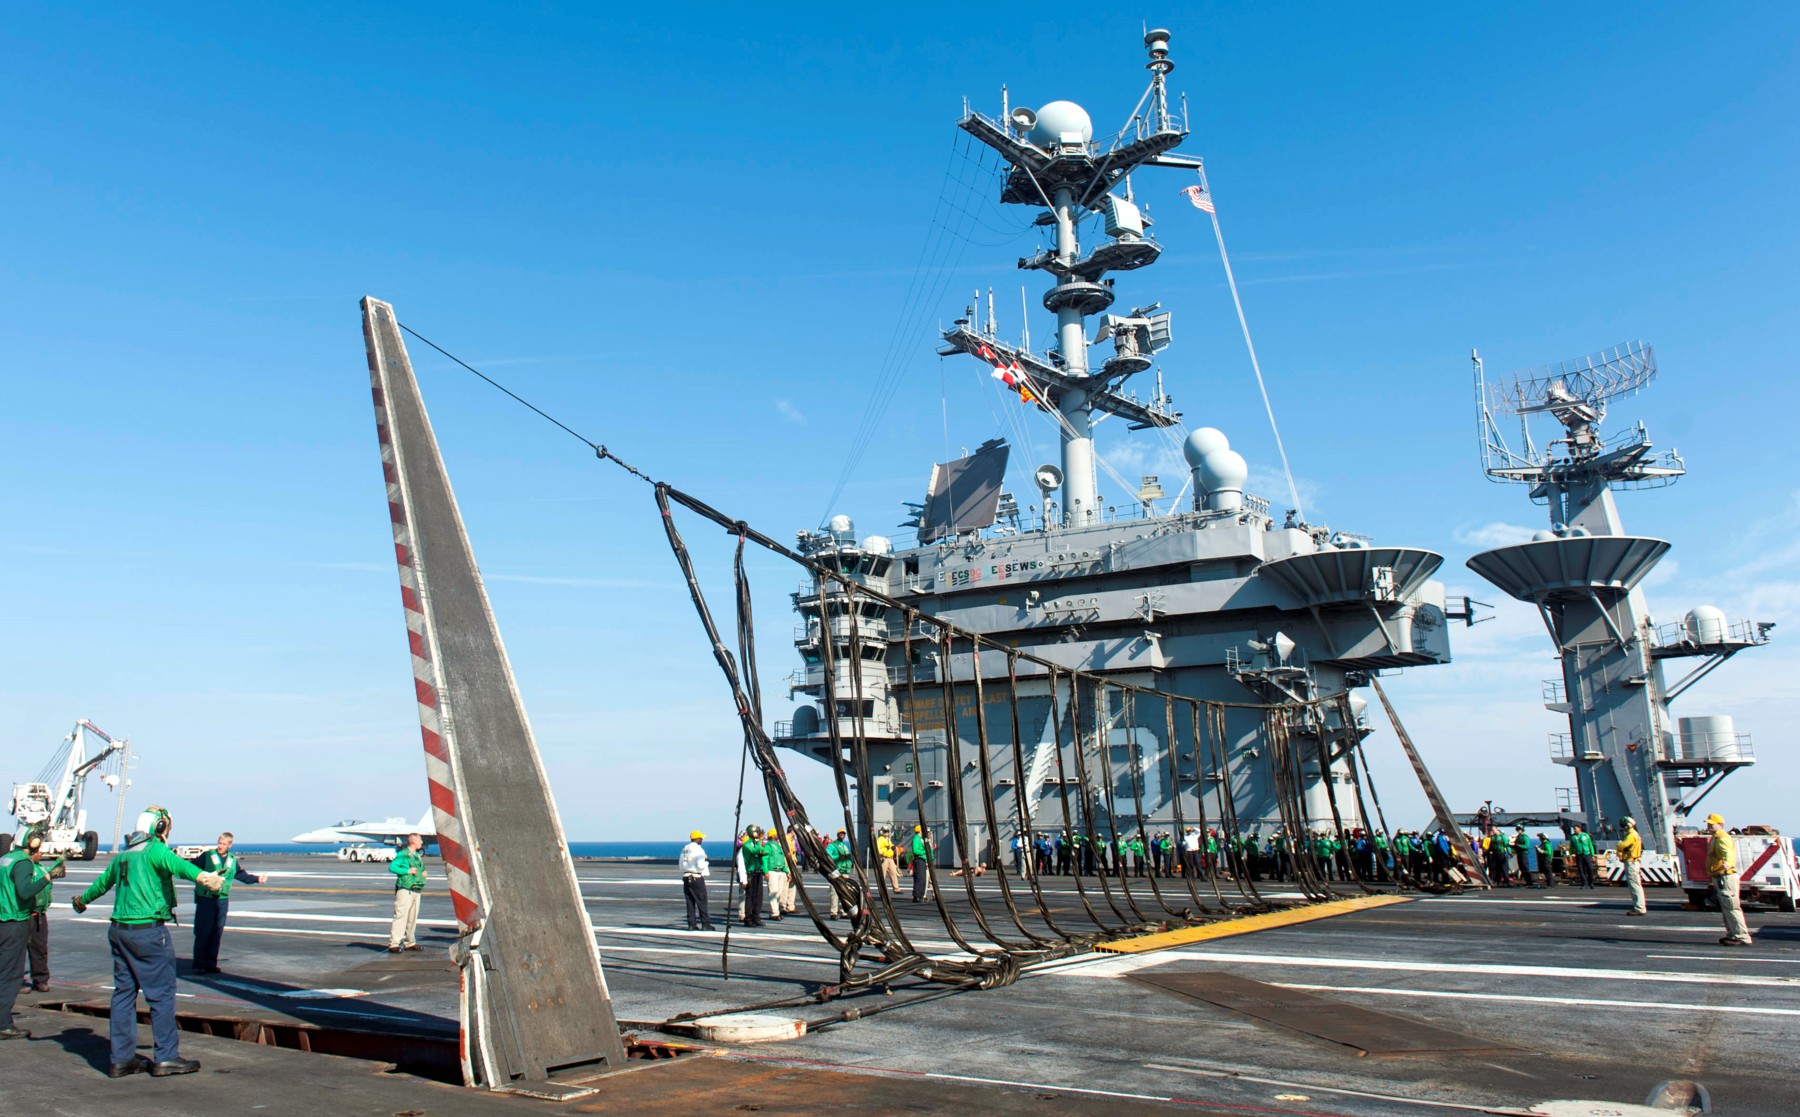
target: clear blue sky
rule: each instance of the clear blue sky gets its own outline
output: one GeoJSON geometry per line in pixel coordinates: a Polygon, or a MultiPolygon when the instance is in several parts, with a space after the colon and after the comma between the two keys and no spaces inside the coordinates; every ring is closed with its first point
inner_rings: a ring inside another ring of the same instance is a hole
{"type": "MultiPolygon", "coordinates": [[[[1657,344],[1664,379],[1614,409],[1686,455],[1693,473],[1673,490],[1621,498],[1628,527],[1676,543],[1648,593],[1661,620],[1704,601],[1781,624],[1776,645],[1727,666],[1681,701],[1686,713],[1734,713],[1763,760],[1715,796],[1734,820],[1793,823],[1800,625],[1796,271],[1800,17],[1791,5],[1536,7],[1217,5],[1045,21],[1041,5],[987,13],[959,6],[630,9],[443,4],[66,10],[15,5],[0,33],[10,107],[0,133],[1,611],[0,782],[30,776],[78,716],[135,739],[142,758],[130,801],[172,805],[189,839],[221,827],[269,841],[346,816],[417,815],[424,790],[355,303],[365,293],[393,301],[404,320],[638,463],[779,536],[844,510],[867,532],[892,528],[938,458],[1007,431],[1007,407],[977,365],[933,356],[933,334],[981,285],[1000,289],[1003,332],[1018,330],[1016,259],[1036,243],[975,193],[948,194],[980,215],[913,328],[895,333],[948,174],[968,175],[953,146],[963,96],[992,113],[1006,81],[1017,104],[1077,99],[1106,131],[1124,121],[1142,87],[1141,16],[1174,27],[1176,71],[1209,172],[1288,447],[1315,521],[1444,552],[1450,587],[1494,602],[1461,561],[1542,518],[1520,490],[1485,483],[1475,457],[1467,352],[1478,345],[1496,370],[1560,359],[1640,336],[1657,344]],[[842,498],[827,508],[891,343],[903,378],[842,498]]],[[[731,713],[642,489],[437,357],[414,356],[572,838],[668,838],[729,821],[739,750],[731,713]]],[[[1391,688],[1458,805],[1542,806],[1565,771],[1547,764],[1537,682],[1555,668],[1531,611],[1504,605],[1496,621],[1454,636],[1459,664],[1397,677],[1391,688]]],[[[1275,461],[1208,229],[1169,177],[1139,180],[1168,254],[1119,286],[1177,313],[1164,371],[1189,424],[1226,428],[1271,497],[1275,461]]],[[[761,562],[764,675],[773,684],[792,669],[787,569],[761,562]]],[[[1106,424],[1100,447],[1127,473],[1180,471],[1106,424]]],[[[1404,803],[1404,771],[1387,763],[1383,794],[1404,803]]]]}

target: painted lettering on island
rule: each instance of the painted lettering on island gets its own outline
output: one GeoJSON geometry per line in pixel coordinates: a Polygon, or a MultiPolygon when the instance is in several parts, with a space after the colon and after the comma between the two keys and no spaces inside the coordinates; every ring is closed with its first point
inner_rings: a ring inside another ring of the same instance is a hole
{"type": "Polygon", "coordinates": [[[1034,559],[992,564],[985,566],[972,566],[948,572],[946,576],[947,585],[954,588],[989,581],[1005,580],[1010,577],[1044,568],[1049,564],[1043,559],[1034,559]]]}

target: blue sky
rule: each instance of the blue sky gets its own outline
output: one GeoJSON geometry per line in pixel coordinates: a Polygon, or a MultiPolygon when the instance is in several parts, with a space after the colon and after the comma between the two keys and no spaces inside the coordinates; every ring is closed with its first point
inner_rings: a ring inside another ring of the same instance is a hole
{"type": "MultiPolygon", "coordinates": [[[[346,816],[416,815],[425,800],[355,303],[366,293],[394,302],[403,320],[639,464],[780,536],[843,510],[866,532],[891,529],[937,459],[1009,430],[1017,412],[973,363],[934,357],[933,336],[981,286],[999,290],[1003,334],[1018,331],[1018,257],[1036,237],[971,190],[953,126],[963,107],[1076,99],[1110,131],[1142,92],[1141,15],[1175,28],[1173,88],[1188,94],[1195,154],[1204,155],[1285,439],[1313,520],[1444,553],[1451,591],[1498,599],[1461,566],[1468,554],[1542,524],[1521,490],[1485,483],[1475,455],[1467,351],[1478,346],[1496,370],[1562,359],[1637,337],[1657,344],[1663,379],[1613,410],[1684,453],[1693,473],[1673,489],[1620,499],[1628,528],[1676,543],[1647,592],[1660,620],[1703,602],[1781,624],[1776,644],[1729,664],[1682,701],[1683,713],[1735,713],[1762,760],[1715,795],[1733,819],[1790,823],[1800,705],[1800,503],[1794,389],[1800,16],[1782,5],[1472,8],[1204,5],[1049,24],[1038,7],[907,6],[604,12],[594,5],[434,6],[13,10],[0,36],[11,97],[0,141],[0,476],[7,478],[0,528],[0,734],[15,779],[33,773],[77,716],[134,739],[142,758],[131,801],[172,804],[190,838],[221,827],[267,841],[346,816]],[[914,287],[934,219],[966,233],[914,287]],[[884,369],[893,393],[865,446],[855,440],[884,369]]],[[[572,838],[661,838],[725,827],[735,794],[738,739],[644,489],[438,357],[414,356],[572,838]]],[[[1455,635],[1457,665],[1398,676],[1390,689],[1457,803],[1545,804],[1564,771],[1547,764],[1537,682],[1555,670],[1535,615],[1503,602],[1495,621],[1455,635]]],[[[1220,425],[1251,461],[1253,487],[1278,498],[1279,474],[1209,231],[1172,174],[1138,181],[1168,252],[1119,287],[1176,312],[1164,375],[1190,426],[1220,425]]],[[[760,561],[765,679],[787,675],[790,570],[760,561]]],[[[1128,476],[1180,468],[1104,424],[1100,449],[1128,476]]],[[[1049,457],[1054,432],[1040,423],[1014,465],[1049,457]]],[[[1386,764],[1383,794],[1404,803],[1402,768],[1386,764]]]]}

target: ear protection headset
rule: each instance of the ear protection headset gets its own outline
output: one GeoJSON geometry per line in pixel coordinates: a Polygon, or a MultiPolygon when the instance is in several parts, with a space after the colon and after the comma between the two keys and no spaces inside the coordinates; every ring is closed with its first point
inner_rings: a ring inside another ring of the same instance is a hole
{"type": "Polygon", "coordinates": [[[168,810],[157,805],[150,805],[141,813],[136,822],[133,833],[127,839],[129,845],[136,845],[155,837],[166,841],[172,826],[172,816],[168,810]]]}

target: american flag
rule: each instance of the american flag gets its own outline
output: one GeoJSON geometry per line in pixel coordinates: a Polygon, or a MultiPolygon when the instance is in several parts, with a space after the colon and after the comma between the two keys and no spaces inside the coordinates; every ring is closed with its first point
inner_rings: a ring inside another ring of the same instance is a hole
{"type": "Polygon", "coordinates": [[[1215,207],[1210,195],[1203,185],[1195,184],[1183,189],[1181,193],[1187,197],[1195,207],[1210,214],[1216,214],[1215,207]]]}

